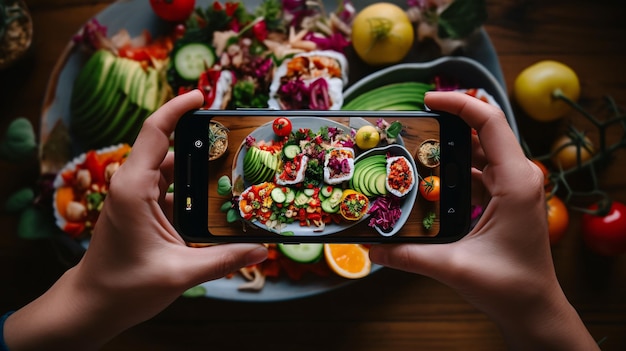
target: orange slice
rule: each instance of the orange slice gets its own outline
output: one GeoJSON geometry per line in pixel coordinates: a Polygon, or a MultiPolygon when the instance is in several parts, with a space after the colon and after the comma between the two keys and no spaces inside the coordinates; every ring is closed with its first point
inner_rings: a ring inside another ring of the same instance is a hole
{"type": "Polygon", "coordinates": [[[368,249],[362,245],[358,244],[325,244],[324,249],[325,257],[328,265],[334,272],[343,277],[353,279],[361,278],[367,276],[371,270],[371,262],[369,258],[368,249]]]}

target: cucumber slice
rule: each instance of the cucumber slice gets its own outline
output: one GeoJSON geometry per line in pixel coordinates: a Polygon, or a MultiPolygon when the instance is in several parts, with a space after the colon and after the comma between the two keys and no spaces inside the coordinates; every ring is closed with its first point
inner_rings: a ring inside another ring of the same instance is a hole
{"type": "Polygon", "coordinates": [[[215,63],[216,57],[212,48],[202,43],[190,43],[180,47],[176,52],[174,56],[174,67],[179,76],[186,80],[197,81],[201,74],[215,63]]]}
{"type": "Polygon", "coordinates": [[[319,243],[293,244],[287,244],[279,243],[278,247],[281,253],[292,260],[299,263],[312,263],[318,261],[322,257],[324,245],[319,243]]]}
{"type": "Polygon", "coordinates": [[[322,187],[320,193],[322,196],[328,198],[332,193],[334,188],[333,187],[329,185],[326,185],[322,187]]]}
{"type": "Polygon", "coordinates": [[[304,192],[300,192],[300,190],[296,195],[294,201],[295,205],[300,206],[307,204],[310,198],[311,197],[307,196],[304,192]]]}
{"type": "Polygon", "coordinates": [[[286,199],[286,195],[283,188],[281,187],[277,187],[273,189],[272,190],[270,194],[270,195],[273,201],[279,203],[284,203],[286,199]]]}
{"type": "Polygon", "coordinates": [[[286,197],[286,198],[285,202],[288,204],[292,203],[294,201],[295,197],[296,196],[295,191],[290,188],[286,188],[287,192],[285,193],[286,197]]]}
{"type": "Polygon", "coordinates": [[[311,188],[307,188],[303,190],[303,193],[306,195],[310,197],[314,195],[315,191],[316,190],[311,188]]]}
{"type": "Polygon", "coordinates": [[[334,187],[332,193],[328,199],[333,206],[334,206],[340,203],[342,195],[343,195],[343,191],[341,188],[337,187],[334,187]]]}
{"type": "Polygon", "coordinates": [[[321,206],[323,211],[330,214],[338,212],[340,207],[338,203],[333,203],[331,199],[327,198],[321,202],[321,206]]]}
{"type": "Polygon", "coordinates": [[[286,145],[283,150],[285,157],[287,157],[289,159],[294,159],[301,151],[300,147],[296,145],[286,145]]]}

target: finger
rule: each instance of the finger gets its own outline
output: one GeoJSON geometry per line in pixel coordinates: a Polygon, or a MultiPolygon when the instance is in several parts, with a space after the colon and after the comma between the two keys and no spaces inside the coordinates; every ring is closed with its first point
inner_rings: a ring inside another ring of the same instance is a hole
{"type": "Polygon", "coordinates": [[[487,160],[483,149],[481,143],[480,145],[480,140],[477,135],[473,135],[471,140],[472,144],[472,167],[477,169],[482,170],[487,163],[487,160]]]}
{"type": "Polygon", "coordinates": [[[472,191],[471,198],[471,204],[477,206],[485,206],[487,202],[490,197],[488,192],[485,188],[482,178],[482,172],[474,168],[471,173],[471,187],[472,191]]]}
{"type": "Polygon", "coordinates": [[[458,116],[465,120],[470,126],[477,130],[487,161],[491,164],[497,165],[526,158],[511,128],[507,121],[503,112],[499,109],[480,100],[463,93],[453,92],[428,92],[425,97],[425,104],[434,110],[444,111],[458,116]]]}
{"type": "Polygon", "coordinates": [[[188,269],[192,274],[191,278],[194,284],[199,284],[211,280],[221,278],[244,267],[262,262],[267,258],[268,250],[263,244],[221,244],[213,246],[201,248],[186,248],[185,258],[188,269]]]}
{"type": "Polygon", "coordinates": [[[173,193],[167,193],[161,202],[160,205],[165,215],[171,224],[172,222],[173,224],[173,216],[174,208],[173,193]]]}
{"type": "Polygon", "coordinates": [[[438,280],[442,280],[441,271],[451,268],[447,261],[448,257],[452,257],[450,252],[451,248],[455,243],[450,244],[403,244],[393,245],[385,244],[371,245],[369,252],[370,260],[374,263],[388,267],[427,276],[438,280]]]}
{"type": "Polygon", "coordinates": [[[188,93],[175,97],[162,106],[149,117],[144,122],[140,132],[134,144],[128,161],[134,167],[141,169],[158,170],[164,158],[169,147],[169,137],[173,132],[177,122],[182,115],[187,112],[201,107],[203,103],[203,97],[201,92],[195,90],[188,93]]]}
{"type": "Polygon", "coordinates": [[[167,187],[173,183],[174,179],[174,152],[169,152],[167,153],[165,158],[161,164],[161,168],[160,166],[162,176],[164,179],[164,181],[167,185],[167,187]]]}

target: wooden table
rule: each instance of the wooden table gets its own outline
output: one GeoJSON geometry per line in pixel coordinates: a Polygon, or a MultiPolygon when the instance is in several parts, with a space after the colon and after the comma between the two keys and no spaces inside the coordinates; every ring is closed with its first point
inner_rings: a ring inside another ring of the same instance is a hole
{"type": "MultiPolygon", "coordinates": [[[[359,350],[453,349],[500,350],[504,348],[499,332],[492,322],[444,285],[420,276],[385,269],[344,288],[310,298],[274,303],[242,303],[204,299],[180,299],[155,318],[124,333],[110,342],[105,350],[170,350],[207,348],[240,350],[246,348],[315,350],[324,349],[359,350]]],[[[620,105],[626,106],[626,78],[623,65],[626,60],[624,9],[617,0],[571,1],[489,0],[488,5],[489,18],[485,27],[497,51],[509,92],[516,76],[523,68],[541,59],[556,59],[569,65],[580,75],[584,103],[592,104],[606,94],[612,95],[620,105]]],[[[604,339],[603,350],[626,350],[626,255],[612,259],[601,258],[588,253],[582,244],[579,227],[580,215],[573,212],[566,238],[553,248],[556,270],[564,290],[596,339],[604,339]]],[[[47,81],[57,60],[69,39],[86,20],[107,6],[109,1],[96,2],[81,0],[30,0],[29,5],[34,19],[35,37],[31,53],[11,70],[0,72],[0,131],[4,131],[11,120],[19,116],[28,117],[37,127],[47,81]]],[[[18,308],[45,291],[67,269],[67,262],[61,262],[48,241],[27,241],[16,238],[17,219],[3,212],[0,216],[0,282],[0,311],[18,308]]],[[[520,132],[536,154],[544,153],[568,120],[582,128],[591,128],[581,117],[573,113],[560,123],[546,125],[531,121],[520,112],[516,111],[520,132]]],[[[15,189],[34,184],[38,177],[38,163],[34,161],[23,164],[0,163],[0,198],[3,202],[15,189]]],[[[626,155],[620,150],[609,167],[600,174],[601,185],[616,200],[626,202],[626,155]]]]}

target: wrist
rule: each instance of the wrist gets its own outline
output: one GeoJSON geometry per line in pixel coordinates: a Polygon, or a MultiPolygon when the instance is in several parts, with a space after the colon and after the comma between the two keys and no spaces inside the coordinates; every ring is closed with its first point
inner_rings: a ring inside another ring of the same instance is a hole
{"type": "Polygon", "coordinates": [[[86,289],[82,282],[76,266],[65,272],[53,286],[37,299],[15,312],[6,322],[4,332],[6,345],[10,351],[24,350],[59,349],[96,349],[105,343],[124,329],[115,318],[111,318],[116,314],[98,296],[93,294],[90,289],[86,289]]]}
{"type": "Polygon", "coordinates": [[[557,282],[552,288],[542,291],[531,292],[524,297],[524,301],[519,301],[513,305],[503,309],[502,313],[498,313],[491,316],[500,329],[507,343],[512,349],[577,350],[599,350],[597,344],[590,335],[575,309],[569,302],[557,282]]]}

